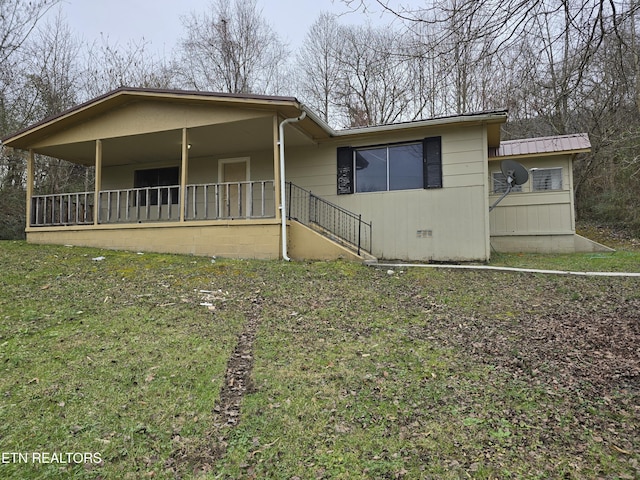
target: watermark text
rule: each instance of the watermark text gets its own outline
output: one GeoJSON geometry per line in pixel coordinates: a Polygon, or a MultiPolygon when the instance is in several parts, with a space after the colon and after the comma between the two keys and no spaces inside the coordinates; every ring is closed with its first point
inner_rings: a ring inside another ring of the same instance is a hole
{"type": "Polygon", "coordinates": [[[0,452],[0,464],[91,464],[98,464],[102,463],[102,458],[101,453],[97,452],[0,452]]]}

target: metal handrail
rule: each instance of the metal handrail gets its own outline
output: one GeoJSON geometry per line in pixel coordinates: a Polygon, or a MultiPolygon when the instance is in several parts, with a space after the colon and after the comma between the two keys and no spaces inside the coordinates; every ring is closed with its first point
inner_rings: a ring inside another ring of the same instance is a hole
{"type": "Polygon", "coordinates": [[[287,218],[292,219],[311,227],[320,227],[327,236],[349,246],[355,247],[359,256],[363,250],[371,255],[371,241],[372,223],[363,221],[361,216],[315,195],[311,192],[287,181],[288,196],[287,209],[287,218]]]}

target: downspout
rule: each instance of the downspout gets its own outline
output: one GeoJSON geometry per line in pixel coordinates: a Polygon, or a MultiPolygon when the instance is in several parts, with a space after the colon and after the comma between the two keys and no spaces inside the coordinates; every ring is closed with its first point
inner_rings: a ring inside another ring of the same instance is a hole
{"type": "Polygon", "coordinates": [[[287,220],[286,209],[285,169],[284,144],[284,126],[289,123],[299,122],[306,117],[306,112],[302,110],[302,114],[298,117],[292,118],[288,118],[282,121],[279,126],[279,137],[278,142],[280,161],[280,198],[281,202],[279,207],[281,215],[282,258],[286,261],[291,261],[287,254],[287,233],[286,224],[287,220]]]}

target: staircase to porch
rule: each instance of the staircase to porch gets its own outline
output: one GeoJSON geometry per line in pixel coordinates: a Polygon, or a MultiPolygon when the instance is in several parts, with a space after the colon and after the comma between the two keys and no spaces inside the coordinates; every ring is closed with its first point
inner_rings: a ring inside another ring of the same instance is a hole
{"type": "Polygon", "coordinates": [[[342,246],[366,260],[376,260],[371,253],[371,244],[372,224],[362,220],[362,216],[354,213],[317,196],[311,192],[287,181],[287,218],[302,224],[328,239],[342,246]]]}

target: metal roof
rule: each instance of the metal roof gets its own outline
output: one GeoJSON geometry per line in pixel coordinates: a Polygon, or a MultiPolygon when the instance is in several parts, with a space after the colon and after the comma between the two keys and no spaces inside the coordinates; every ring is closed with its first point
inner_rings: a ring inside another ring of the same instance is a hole
{"type": "Polygon", "coordinates": [[[574,134],[557,136],[530,138],[506,141],[502,141],[499,148],[490,149],[489,154],[489,158],[498,158],[541,155],[548,155],[558,153],[585,153],[590,151],[591,145],[587,133],[574,134]]]}

